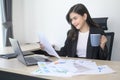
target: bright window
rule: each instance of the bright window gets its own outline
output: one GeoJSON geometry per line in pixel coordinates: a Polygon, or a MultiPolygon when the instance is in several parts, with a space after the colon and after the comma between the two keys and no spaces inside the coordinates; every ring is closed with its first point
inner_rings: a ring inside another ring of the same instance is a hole
{"type": "Polygon", "coordinates": [[[1,4],[0,6],[0,47],[3,47],[3,33],[2,20],[2,16],[1,18],[2,14],[1,9],[1,4]]]}

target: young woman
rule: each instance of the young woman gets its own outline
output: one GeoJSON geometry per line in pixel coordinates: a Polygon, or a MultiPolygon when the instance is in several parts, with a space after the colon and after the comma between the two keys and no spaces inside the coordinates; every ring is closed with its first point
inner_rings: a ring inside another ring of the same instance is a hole
{"type": "Polygon", "coordinates": [[[103,30],[92,20],[90,15],[86,7],[82,4],[77,4],[70,8],[70,9],[66,16],[66,18],[69,24],[71,25],[71,29],[68,31],[67,35],[67,39],[66,39],[64,47],[63,46],[59,52],[58,50],[59,55],[61,56],[78,57],[82,57],[92,59],[103,59],[103,60],[107,59],[107,56],[108,54],[106,45],[105,45],[107,41],[107,39],[103,30]],[[90,34],[101,34],[100,43],[100,45],[96,47],[92,47],[90,40],[90,34]]]}
{"type": "MultiPolygon", "coordinates": [[[[90,15],[86,7],[82,4],[77,4],[72,7],[71,7],[66,16],[66,18],[69,24],[71,25],[71,29],[68,31],[67,35],[67,39],[66,39],[64,47],[62,47],[60,51],[57,51],[60,56],[77,57],[79,57],[91,59],[101,59],[106,60],[108,54],[106,45],[107,39],[103,30],[92,20],[90,15]],[[95,47],[94,48],[91,44],[90,38],[90,34],[101,34],[100,43],[100,45],[95,47]]],[[[44,47],[41,43],[41,47],[44,51],[44,47]]]]}

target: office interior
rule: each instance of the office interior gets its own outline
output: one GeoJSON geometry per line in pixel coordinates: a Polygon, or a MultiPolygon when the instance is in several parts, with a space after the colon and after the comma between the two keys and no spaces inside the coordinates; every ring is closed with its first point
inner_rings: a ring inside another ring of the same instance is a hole
{"type": "MultiPolygon", "coordinates": [[[[38,37],[38,33],[40,32],[45,34],[50,43],[56,45],[56,47],[55,48],[59,50],[64,44],[67,35],[67,31],[70,29],[70,25],[67,23],[66,18],[66,14],[71,6],[77,3],[83,3],[88,9],[90,13],[92,18],[107,18],[107,26],[108,30],[105,30],[106,34],[108,32],[114,32],[114,40],[112,50],[111,61],[105,60],[101,60],[87,59],[88,61],[92,61],[97,63],[97,65],[106,65],[113,69],[116,73],[105,74],[95,75],[97,74],[91,75],[81,75],[70,77],[66,77],[60,76],[62,77],[53,76],[55,77],[40,75],[34,75],[30,73],[32,72],[38,68],[38,66],[29,66],[29,67],[23,64],[15,58],[9,59],[0,58],[0,79],[3,80],[60,80],[58,79],[65,80],[80,80],[78,79],[85,80],[99,80],[103,79],[114,80],[119,80],[120,78],[120,61],[119,47],[120,42],[119,31],[119,24],[120,26],[119,20],[119,16],[120,12],[119,9],[119,5],[120,1],[118,0],[12,0],[12,17],[13,33],[13,37],[19,41],[22,49],[24,51],[29,51],[36,50],[40,49],[40,45],[35,43],[39,41],[38,37]],[[25,44],[27,45],[22,45],[25,44]]],[[[10,47],[6,47],[1,49],[0,50],[2,54],[3,53],[13,52],[12,48],[10,47]]],[[[63,59],[76,59],[85,60],[81,58],[77,58],[63,57],[63,59]]],[[[48,57],[54,61],[58,59],[55,57],[48,57]]],[[[0,37],[1,39],[1,35],[0,33],[0,37]]],[[[1,47],[1,42],[0,45],[1,47]]]]}
{"type": "Polygon", "coordinates": [[[120,61],[119,46],[120,48],[119,26],[120,25],[119,20],[120,19],[119,15],[120,13],[119,8],[120,4],[119,6],[120,1],[118,0],[91,0],[93,1],[87,0],[13,0],[12,9],[13,9],[12,13],[13,29],[13,37],[20,41],[20,44],[29,43],[34,43],[39,41],[38,36],[38,34],[39,32],[44,33],[50,42],[51,44],[55,44],[57,47],[55,48],[60,49],[64,44],[64,42],[66,38],[67,34],[66,34],[69,29],[70,29],[70,25],[67,22],[65,17],[67,13],[67,12],[71,6],[77,3],[82,3],[87,7],[92,18],[107,17],[108,17],[107,24],[108,30],[104,31],[107,32],[113,32],[115,33],[113,47],[112,46],[112,51],[111,60],[114,61],[120,61]]]}

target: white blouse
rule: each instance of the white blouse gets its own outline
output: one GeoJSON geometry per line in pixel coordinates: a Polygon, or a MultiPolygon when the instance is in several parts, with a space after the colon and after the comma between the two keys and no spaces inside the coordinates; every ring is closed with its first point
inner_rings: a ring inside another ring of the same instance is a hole
{"type": "Polygon", "coordinates": [[[79,32],[79,33],[77,45],[77,53],[78,57],[86,57],[87,47],[88,38],[89,34],[89,30],[88,32],[83,32],[85,33],[79,32]]]}

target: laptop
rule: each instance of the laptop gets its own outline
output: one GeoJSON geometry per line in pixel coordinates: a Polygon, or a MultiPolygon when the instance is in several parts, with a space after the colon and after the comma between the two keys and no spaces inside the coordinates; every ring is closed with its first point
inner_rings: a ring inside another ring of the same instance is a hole
{"type": "Polygon", "coordinates": [[[38,64],[36,63],[40,61],[41,62],[50,62],[52,61],[47,58],[42,57],[38,55],[39,56],[32,56],[34,55],[31,56],[27,55],[29,56],[24,56],[20,46],[18,40],[10,38],[9,39],[11,44],[14,51],[14,52],[18,54],[17,58],[18,60],[19,61],[28,66],[34,65],[38,64]]]}

